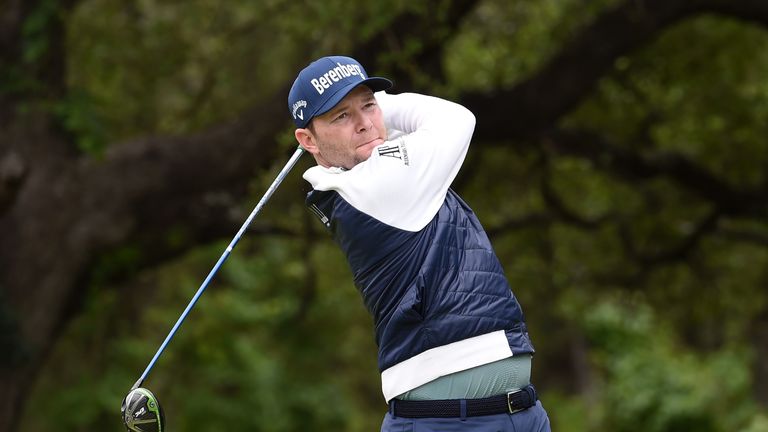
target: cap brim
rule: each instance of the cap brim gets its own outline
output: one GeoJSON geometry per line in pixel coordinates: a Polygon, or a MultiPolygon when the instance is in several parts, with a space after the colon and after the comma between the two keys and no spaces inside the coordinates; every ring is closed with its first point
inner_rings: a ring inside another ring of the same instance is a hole
{"type": "Polygon", "coordinates": [[[388,79],[381,77],[370,77],[362,81],[351,84],[341,88],[321,106],[317,110],[312,117],[313,118],[321,115],[329,111],[334,107],[355,88],[361,85],[366,85],[374,92],[383,91],[392,87],[393,83],[388,79]]]}

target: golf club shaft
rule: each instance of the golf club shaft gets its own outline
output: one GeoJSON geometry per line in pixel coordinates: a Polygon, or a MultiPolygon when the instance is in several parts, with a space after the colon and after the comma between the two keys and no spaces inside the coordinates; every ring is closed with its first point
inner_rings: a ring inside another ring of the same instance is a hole
{"type": "Polygon", "coordinates": [[[156,362],[187,316],[205,290],[215,274],[226,260],[252,221],[283,180],[299,159],[303,152],[302,148],[298,147],[292,156],[255,207],[207,276],[171,330],[138,380],[132,388],[132,390],[141,386],[156,362]]]}

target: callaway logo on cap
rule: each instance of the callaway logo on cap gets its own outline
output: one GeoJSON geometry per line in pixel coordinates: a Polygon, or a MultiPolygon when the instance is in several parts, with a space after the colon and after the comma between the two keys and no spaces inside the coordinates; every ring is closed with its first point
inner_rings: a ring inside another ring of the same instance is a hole
{"type": "Polygon", "coordinates": [[[365,84],[374,92],[386,90],[392,87],[392,82],[386,78],[376,77],[368,77],[363,67],[355,60],[349,57],[341,56],[329,56],[318,59],[302,70],[294,82],[289,94],[288,101],[289,110],[295,124],[299,128],[305,128],[312,118],[328,111],[336,105],[353,89],[361,84],[365,84]]]}

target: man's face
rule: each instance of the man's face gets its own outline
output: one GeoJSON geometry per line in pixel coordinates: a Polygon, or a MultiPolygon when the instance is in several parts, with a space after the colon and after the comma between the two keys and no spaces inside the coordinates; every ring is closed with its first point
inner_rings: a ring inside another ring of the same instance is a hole
{"type": "Polygon", "coordinates": [[[320,116],[315,117],[312,122],[312,129],[296,129],[296,138],[306,150],[313,154],[318,164],[327,167],[339,167],[350,169],[359,163],[368,159],[372,152],[373,148],[383,143],[387,138],[387,132],[384,125],[383,115],[371,90],[366,85],[361,85],[353,90],[332,109],[320,116]]]}

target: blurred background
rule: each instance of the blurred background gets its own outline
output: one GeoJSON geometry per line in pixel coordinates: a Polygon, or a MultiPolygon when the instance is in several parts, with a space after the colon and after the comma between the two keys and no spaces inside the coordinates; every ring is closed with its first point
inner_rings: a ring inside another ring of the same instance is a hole
{"type": "MultiPolygon", "coordinates": [[[[0,431],[121,431],[119,406],[216,260],[295,147],[285,98],[297,71],[319,55],[344,54],[358,58],[370,73],[394,78],[394,92],[426,92],[462,103],[479,119],[471,151],[454,185],[483,221],[525,312],[536,349],[533,377],[556,431],[768,431],[768,4],[762,0],[516,0],[444,1],[132,0],[5,0],[0,3],[0,369],[0,431]]],[[[144,383],[163,404],[170,431],[375,431],[384,413],[371,324],[342,255],[302,202],[310,187],[299,175],[314,163],[305,155],[230,257],[144,383]]]]}

